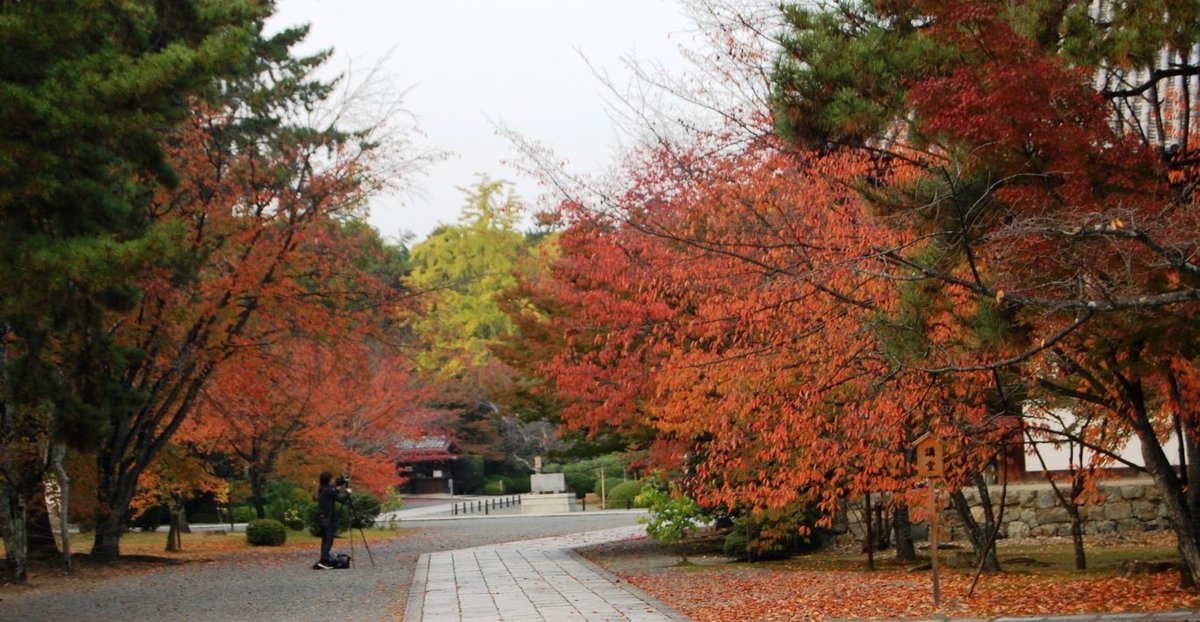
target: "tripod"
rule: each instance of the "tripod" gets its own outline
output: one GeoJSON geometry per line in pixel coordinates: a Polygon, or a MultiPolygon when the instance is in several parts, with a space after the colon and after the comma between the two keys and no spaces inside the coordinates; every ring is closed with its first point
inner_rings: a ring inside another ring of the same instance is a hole
{"type": "MultiPolygon", "coordinates": [[[[350,538],[351,556],[352,564],[355,557],[355,553],[353,533],[353,529],[358,517],[353,502],[352,498],[347,498],[347,504],[349,511],[349,526],[351,531],[350,538]]],[[[358,525],[358,529],[372,566],[374,567],[375,563],[364,532],[360,522],[358,525]]]]}

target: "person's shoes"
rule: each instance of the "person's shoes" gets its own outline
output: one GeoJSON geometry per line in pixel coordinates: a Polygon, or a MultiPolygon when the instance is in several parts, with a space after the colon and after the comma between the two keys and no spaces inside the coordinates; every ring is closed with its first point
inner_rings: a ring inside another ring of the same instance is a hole
{"type": "Polygon", "coordinates": [[[317,570],[323,570],[332,569],[332,566],[326,564],[322,562],[319,562],[313,565],[312,569],[317,570]]]}

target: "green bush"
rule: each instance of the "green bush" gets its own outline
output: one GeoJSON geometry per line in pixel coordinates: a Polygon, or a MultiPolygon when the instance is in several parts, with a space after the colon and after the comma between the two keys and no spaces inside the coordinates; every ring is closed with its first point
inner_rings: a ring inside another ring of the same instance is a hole
{"type": "Polygon", "coordinates": [[[750,515],[744,514],[736,517],[732,528],[725,538],[723,549],[725,555],[739,560],[756,559],[785,559],[799,553],[814,550],[819,545],[812,526],[814,517],[809,509],[797,510],[771,510],[750,515]]]}
{"type": "MultiPolygon", "coordinates": [[[[355,521],[351,525],[347,506],[340,504],[335,505],[335,533],[341,533],[351,528],[355,529],[372,527],[382,507],[380,501],[367,493],[353,492],[351,496],[351,502],[355,510],[355,521]]],[[[321,535],[318,519],[318,505],[314,502],[304,513],[304,521],[309,533],[315,536],[321,535]]]]}
{"type": "Polygon", "coordinates": [[[564,472],[564,478],[569,489],[573,491],[577,498],[584,498],[588,493],[593,492],[598,478],[585,471],[574,471],[572,472],[564,472]]]}
{"type": "Polygon", "coordinates": [[[506,494],[523,494],[531,492],[530,474],[522,474],[520,475],[514,475],[506,477],[506,486],[505,490],[506,494]]]}
{"type": "Polygon", "coordinates": [[[621,480],[625,472],[626,461],[622,456],[615,454],[610,454],[566,464],[549,464],[542,470],[547,473],[562,472],[569,489],[576,493],[577,498],[582,498],[589,493],[599,492],[599,471],[603,471],[608,482],[616,482],[621,480]]]}
{"type": "Polygon", "coordinates": [[[484,476],[484,461],[482,457],[477,455],[469,455],[456,462],[452,470],[454,478],[454,493],[459,494],[473,494],[479,491],[485,483],[484,476]]]}
{"type": "Polygon", "coordinates": [[[233,509],[233,522],[241,523],[245,522],[246,523],[257,519],[257,511],[252,506],[238,506],[233,509]]]}
{"type": "Polygon", "coordinates": [[[376,518],[382,510],[382,504],[378,499],[371,495],[364,493],[354,492],[351,497],[352,502],[355,512],[355,519],[350,527],[355,529],[364,528],[369,528],[374,526],[376,518]]]}
{"type": "Polygon", "coordinates": [[[303,517],[303,509],[291,508],[283,511],[282,523],[291,530],[300,531],[304,529],[305,525],[303,517]]]}
{"type": "Polygon", "coordinates": [[[484,485],[481,491],[482,495],[501,495],[506,494],[506,488],[501,486],[501,481],[493,481],[484,485]]]}
{"type": "Polygon", "coordinates": [[[647,525],[647,534],[656,541],[669,545],[683,542],[688,535],[704,526],[708,522],[702,510],[692,499],[682,495],[676,496],[648,485],[635,499],[638,504],[650,509],[649,516],[639,517],[639,522],[647,525]]]}
{"type": "Polygon", "coordinates": [[[607,492],[607,501],[608,507],[624,507],[627,501],[632,502],[641,492],[643,488],[641,481],[625,481],[610,488],[607,492]]]}
{"type": "Polygon", "coordinates": [[[280,546],[286,541],[286,530],[283,524],[273,519],[256,519],[249,522],[246,531],[246,538],[248,543],[255,546],[280,546]]]}

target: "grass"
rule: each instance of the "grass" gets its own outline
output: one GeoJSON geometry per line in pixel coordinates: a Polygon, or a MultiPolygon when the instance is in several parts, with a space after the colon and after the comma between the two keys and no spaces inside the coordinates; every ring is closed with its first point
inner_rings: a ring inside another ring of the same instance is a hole
{"type": "MultiPolygon", "coordinates": [[[[128,532],[121,539],[121,556],[153,556],[184,559],[195,558],[211,558],[250,551],[265,552],[282,550],[319,549],[320,538],[303,531],[288,530],[286,542],[279,546],[255,546],[248,544],[244,532],[228,533],[223,531],[211,532],[196,532],[182,534],[182,552],[166,552],[167,532],[128,532]]],[[[406,529],[372,529],[366,531],[372,541],[388,541],[402,536],[412,530],[406,529]]],[[[78,554],[90,554],[92,541],[91,534],[78,534],[72,537],[72,552],[78,554]]],[[[351,532],[342,532],[335,541],[336,547],[350,536],[351,532]]],[[[356,529],[353,534],[355,538],[360,537],[356,529]]]]}
{"type": "MultiPolygon", "coordinates": [[[[244,532],[196,532],[182,534],[182,551],[166,552],[167,532],[127,532],[120,540],[121,557],[113,563],[99,563],[89,558],[92,545],[92,533],[73,534],[71,544],[74,572],[70,574],[63,571],[61,558],[31,561],[28,572],[29,580],[26,585],[14,585],[0,578],[0,594],[9,589],[40,589],[61,586],[78,579],[93,579],[133,572],[148,572],[164,566],[219,559],[235,555],[242,557],[253,556],[269,557],[283,551],[311,551],[315,559],[321,539],[303,531],[288,530],[286,543],[279,546],[253,546],[248,543],[244,532]]],[[[411,533],[411,529],[372,529],[365,532],[371,543],[391,541],[411,533]]],[[[343,532],[335,542],[335,547],[348,546],[349,532],[343,532]]],[[[354,538],[360,537],[355,529],[354,538]]]]}

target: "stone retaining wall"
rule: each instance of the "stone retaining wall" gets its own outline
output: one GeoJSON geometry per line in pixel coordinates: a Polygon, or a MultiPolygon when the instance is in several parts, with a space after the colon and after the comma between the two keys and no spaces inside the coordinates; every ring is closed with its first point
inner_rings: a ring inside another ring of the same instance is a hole
{"type": "MultiPolygon", "coordinates": [[[[1169,528],[1159,491],[1152,481],[1145,479],[1112,481],[1098,485],[1102,498],[1081,508],[1084,534],[1099,534],[1119,532],[1142,532],[1169,528]]],[[[1012,484],[1007,489],[1001,537],[1020,538],[1070,535],[1070,519],[1048,482],[1012,484]]],[[[966,540],[957,513],[943,492],[943,526],[952,540],[966,540]]],[[[849,516],[848,532],[837,540],[842,541],[848,538],[861,540],[864,534],[861,501],[853,503],[849,516]]],[[[982,521],[982,510],[977,489],[965,489],[964,494],[977,520],[982,521]]],[[[927,540],[928,529],[925,523],[914,523],[914,538],[927,540]]],[[[990,486],[989,490],[995,511],[999,509],[1000,486],[990,486]]]]}
{"type": "MultiPolygon", "coordinates": [[[[1084,534],[1094,534],[1121,532],[1140,532],[1169,528],[1159,489],[1149,480],[1128,480],[1105,483],[1098,486],[1102,498],[1080,508],[1084,534]]],[[[1013,538],[1070,535],[1070,518],[1048,483],[1011,485],[1006,493],[1002,535],[1013,538]]],[[[964,493],[977,519],[982,519],[978,490],[968,489],[964,493]]],[[[963,536],[957,514],[952,508],[945,515],[954,537],[963,536]]],[[[992,486],[989,490],[994,506],[998,509],[1000,486],[992,486]]]]}

